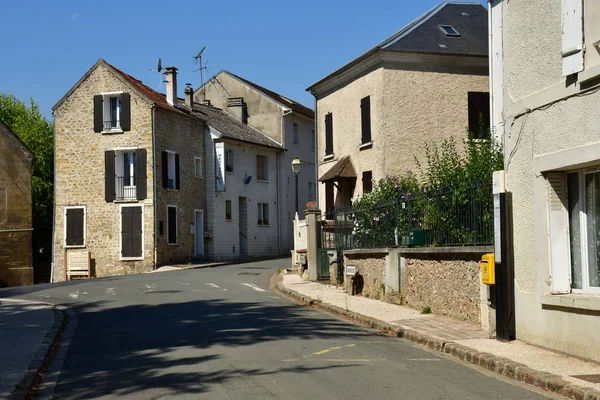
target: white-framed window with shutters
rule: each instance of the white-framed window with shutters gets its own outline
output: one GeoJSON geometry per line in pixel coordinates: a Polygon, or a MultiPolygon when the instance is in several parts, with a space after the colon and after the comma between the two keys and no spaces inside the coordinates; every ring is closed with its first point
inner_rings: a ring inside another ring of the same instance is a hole
{"type": "Polygon", "coordinates": [[[583,29],[583,0],[562,0],[562,56],[563,76],[567,76],[582,71],[584,68],[583,29]]]}
{"type": "Polygon", "coordinates": [[[269,224],[269,207],[268,203],[258,203],[257,209],[258,221],[258,225],[263,226],[268,226],[269,224]]]}

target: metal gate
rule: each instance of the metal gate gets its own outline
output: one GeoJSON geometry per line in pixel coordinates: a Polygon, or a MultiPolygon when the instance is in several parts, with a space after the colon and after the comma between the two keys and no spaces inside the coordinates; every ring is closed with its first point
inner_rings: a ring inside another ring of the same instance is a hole
{"type": "Polygon", "coordinates": [[[346,233],[345,231],[347,227],[342,223],[341,225],[336,219],[328,220],[321,218],[318,222],[320,227],[318,230],[319,235],[318,239],[319,247],[317,251],[317,272],[319,280],[329,280],[333,283],[343,283],[344,269],[342,251],[344,247],[346,233]],[[331,276],[331,271],[330,266],[335,263],[337,272],[336,276],[331,276]]]}

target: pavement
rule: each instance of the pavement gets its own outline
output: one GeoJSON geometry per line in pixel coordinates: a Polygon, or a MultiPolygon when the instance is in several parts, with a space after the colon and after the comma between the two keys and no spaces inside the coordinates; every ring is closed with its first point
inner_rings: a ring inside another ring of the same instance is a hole
{"type": "MultiPolygon", "coordinates": [[[[488,333],[473,325],[435,314],[423,314],[409,307],[391,304],[359,296],[348,295],[343,288],[316,282],[307,282],[295,273],[282,274],[278,287],[283,294],[297,301],[396,336],[404,338],[428,347],[433,350],[449,354],[459,359],[482,367],[506,377],[521,381],[570,398],[583,399],[600,399],[600,384],[576,378],[574,376],[600,374],[600,364],[555,352],[519,341],[501,342],[489,337],[488,333]]],[[[590,379],[600,383],[599,375],[590,379]]]]}

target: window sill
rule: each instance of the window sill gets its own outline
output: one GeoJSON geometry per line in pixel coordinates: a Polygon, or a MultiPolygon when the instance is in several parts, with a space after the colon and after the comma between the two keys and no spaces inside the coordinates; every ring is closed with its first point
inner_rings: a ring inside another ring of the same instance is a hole
{"type": "Polygon", "coordinates": [[[294,141],[293,145],[297,147],[299,147],[299,143],[295,143],[294,141]]]}
{"type": "Polygon", "coordinates": [[[195,176],[195,178],[201,179],[205,178],[202,176],[195,176]]]}
{"type": "Polygon", "coordinates": [[[119,260],[122,261],[143,261],[144,259],[143,255],[142,257],[120,257],[119,260]]]}
{"type": "Polygon", "coordinates": [[[136,203],[140,200],[136,199],[116,199],[112,202],[117,203],[136,203]]]}
{"type": "Polygon", "coordinates": [[[364,143],[359,146],[359,149],[360,151],[372,148],[373,144],[373,143],[371,140],[370,142],[364,143]]]}
{"type": "Polygon", "coordinates": [[[168,246],[179,246],[179,243],[167,243],[168,246]]]}
{"type": "Polygon", "coordinates": [[[600,295],[588,294],[561,294],[551,295],[553,294],[544,295],[541,299],[542,305],[575,309],[596,311],[600,311],[600,295]]]}
{"type": "Polygon", "coordinates": [[[180,190],[179,189],[173,188],[166,188],[167,192],[168,191],[176,192],[180,190]]]}
{"type": "Polygon", "coordinates": [[[331,154],[327,155],[323,157],[323,161],[326,161],[333,160],[334,156],[334,154],[331,154]]]}
{"type": "Polygon", "coordinates": [[[586,69],[578,74],[579,82],[580,84],[583,83],[587,82],[600,77],[600,65],[597,65],[586,69]]]}
{"type": "Polygon", "coordinates": [[[268,224],[267,225],[263,224],[261,225],[256,225],[259,227],[266,227],[267,228],[271,226],[268,224]]]}
{"type": "Polygon", "coordinates": [[[82,245],[64,245],[63,248],[66,249],[82,249],[86,248],[86,245],[84,244],[82,245]]]}
{"type": "Polygon", "coordinates": [[[232,171],[226,171],[226,175],[232,175],[235,173],[232,171]]]}
{"type": "Polygon", "coordinates": [[[268,182],[270,181],[266,180],[257,179],[257,182],[266,183],[270,183],[268,182]]]}
{"type": "Polygon", "coordinates": [[[104,130],[100,132],[103,135],[118,134],[122,134],[125,132],[121,129],[113,129],[109,130],[104,130]]]}

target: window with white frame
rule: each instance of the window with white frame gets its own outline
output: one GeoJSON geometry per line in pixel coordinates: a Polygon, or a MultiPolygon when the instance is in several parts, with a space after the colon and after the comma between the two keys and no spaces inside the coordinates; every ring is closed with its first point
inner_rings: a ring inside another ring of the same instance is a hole
{"type": "Polygon", "coordinates": [[[85,247],[86,225],[86,210],[85,206],[67,206],[65,209],[65,231],[64,238],[65,236],[64,247],[85,247]]]}
{"type": "Polygon", "coordinates": [[[264,181],[268,181],[269,177],[268,176],[268,160],[267,156],[257,155],[257,180],[264,181]]]}
{"type": "Polygon", "coordinates": [[[229,150],[225,150],[225,171],[231,173],[235,172],[234,171],[234,165],[233,152],[230,148],[229,150]]]}
{"type": "Polygon", "coordinates": [[[147,195],[146,178],[146,149],[120,149],[105,151],[105,198],[107,202],[118,201],[128,201],[145,199],[147,195]]]}
{"type": "Polygon", "coordinates": [[[202,171],[202,158],[200,157],[196,157],[194,158],[195,166],[195,176],[199,178],[200,178],[203,176],[202,171]]]}
{"type": "Polygon", "coordinates": [[[118,150],[116,153],[116,162],[115,166],[116,178],[116,199],[136,199],[136,154],[135,150],[118,150]]]}
{"type": "Polygon", "coordinates": [[[315,193],[315,186],[314,182],[308,182],[308,196],[310,200],[314,200],[316,198],[315,193]]]}
{"type": "Polygon", "coordinates": [[[268,203],[258,203],[258,225],[269,225],[269,208],[268,203]]]}
{"type": "Polygon", "coordinates": [[[297,123],[293,123],[293,144],[298,145],[299,143],[299,127],[297,123]]]}
{"type": "Polygon", "coordinates": [[[179,169],[180,165],[179,158],[179,154],[168,150],[162,152],[162,169],[163,187],[167,189],[180,189],[180,173],[179,169]]]}

